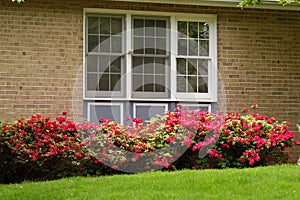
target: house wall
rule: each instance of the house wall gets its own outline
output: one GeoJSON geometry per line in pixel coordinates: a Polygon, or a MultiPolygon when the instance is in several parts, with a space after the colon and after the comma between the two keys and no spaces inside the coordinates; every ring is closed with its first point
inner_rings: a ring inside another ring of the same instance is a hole
{"type": "MultiPolygon", "coordinates": [[[[29,0],[24,4],[19,5],[8,1],[0,1],[0,119],[4,121],[13,120],[20,116],[28,117],[35,113],[53,117],[65,110],[69,111],[70,117],[76,121],[81,121],[83,117],[83,82],[82,78],[83,42],[83,8],[102,8],[157,11],[210,14],[216,14],[218,18],[218,35],[219,109],[232,112],[239,111],[254,104],[258,104],[258,113],[272,116],[281,121],[286,120],[291,122],[291,130],[296,131],[296,123],[300,123],[300,39],[300,11],[295,11],[229,8],[176,5],[167,5],[139,3],[114,2],[82,0],[46,0],[29,0]]],[[[294,161],[300,150],[294,147],[291,151],[294,161]]],[[[296,137],[300,139],[300,133],[295,132],[296,137]]]]}

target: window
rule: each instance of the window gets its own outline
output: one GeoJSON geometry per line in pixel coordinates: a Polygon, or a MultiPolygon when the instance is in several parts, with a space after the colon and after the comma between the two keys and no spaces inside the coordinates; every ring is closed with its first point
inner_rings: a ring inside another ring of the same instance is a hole
{"type": "Polygon", "coordinates": [[[123,84],[121,78],[125,73],[124,60],[124,56],[122,52],[124,51],[124,39],[122,35],[124,27],[124,20],[122,16],[88,15],[86,23],[87,41],[86,64],[86,96],[91,97],[101,97],[120,96],[124,95],[124,87],[122,88],[123,84]]]}
{"type": "Polygon", "coordinates": [[[142,118],[145,122],[145,120],[149,120],[151,117],[155,117],[157,115],[163,115],[168,109],[168,104],[159,104],[139,103],[135,103],[133,109],[133,117],[138,118],[142,118]]]}
{"type": "Polygon", "coordinates": [[[194,102],[195,104],[216,102],[217,98],[216,33],[216,15],[203,15],[172,13],[150,12],[102,9],[85,9],[85,27],[84,86],[84,98],[86,105],[90,102],[120,102],[129,107],[124,115],[141,116],[137,113],[147,113],[144,103],[153,101],[156,105],[165,104],[160,110],[173,107],[174,103],[194,102]]]}
{"type": "Polygon", "coordinates": [[[133,43],[132,68],[132,97],[141,97],[150,98],[154,96],[156,97],[168,97],[168,90],[169,86],[167,81],[168,71],[168,62],[169,57],[168,55],[169,51],[167,46],[168,34],[168,18],[148,17],[138,17],[134,16],[132,21],[133,33],[132,31],[133,43]]]}
{"type": "Polygon", "coordinates": [[[115,121],[119,123],[123,123],[123,104],[121,103],[108,103],[110,102],[96,103],[91,102],[89,103],[88,104],[88,121],[97,122],[98,122],[99,118],[109,119],[115,121]]]}

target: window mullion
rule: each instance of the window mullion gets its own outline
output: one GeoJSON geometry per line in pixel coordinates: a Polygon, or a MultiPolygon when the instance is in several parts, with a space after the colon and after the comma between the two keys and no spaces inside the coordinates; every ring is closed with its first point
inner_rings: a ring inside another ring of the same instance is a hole
{"type": "Polygon", "coordinates": [[[176,98],[177,82],[176,64],[177,46],[177,25],[175,17],[171,17],[170,20],[170,46],[169,44],[170,52],[170,77],[170,83],[171,95],[171,99],[175,100],[176,98]]]}
{"type": "Polygon", "coordinates": [[[132,23],[132,17],[129,13],[128,15],[127,13],[125,23],[126,28],[125,29],[125,33],[123,34],[124,40],[125,41],[126,41],[125,49],[126,67],[125,80],[126,78],[126,99],[128,99],[131,97],[132,89],[132,71],[131,73],[132,67],[132,52],[133,54],[132,46],[132,23]]]}

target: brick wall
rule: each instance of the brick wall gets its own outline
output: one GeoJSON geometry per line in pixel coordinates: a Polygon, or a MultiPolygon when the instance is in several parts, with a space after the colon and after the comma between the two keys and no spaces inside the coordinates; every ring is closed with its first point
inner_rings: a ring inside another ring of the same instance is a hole
{"type": "MultiPolygon", "coordinates": [[[[18,5],[7,1],[0,2],[0,119],[5,121],[14,119],[20,116],[30,116],[33,112],[53,117],[63,110],[69,111],[73,120],[80,121],[83,116],[82,86],[83,18],[83,8],[102,8],[181,12],[218,14],[218,57],[219,79],[219,108],[228,111],[240,111],[245,107],[249,107],[253,104],[258,104],[260,113],[276,117],[279,121],[286,120],[291,122],[291,130],[296,131],[295,123],[300,123],[300,39],[300,11],[287,11],[255,9],[249,9],[209,7],[177,5],[164,5],[141,3],[112,2],[84,0],[46,0],[28,0],[26,4],[18,5]]],[[[294,160],[298,154],[295,148],[291,150],[294,160]]],[[[295,132],[299,140],[300,133],[295,132]]]]}

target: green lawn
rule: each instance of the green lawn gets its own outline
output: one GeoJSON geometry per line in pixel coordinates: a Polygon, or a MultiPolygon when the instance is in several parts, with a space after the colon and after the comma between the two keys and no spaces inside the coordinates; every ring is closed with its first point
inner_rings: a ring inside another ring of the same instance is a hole
{"type": "Polygon", "coordinates": [[[116,199],[120,200],[131,199],[140,199],[144,200],[149,199],[178,199],[182,200],[191,199],[271,199],[300,199],[300,167],[296,165],[284,165],[282,166],[276,166],[242,169],[208,170],[202,170],[194,171],[188,170],[172,172],[160,172],[160,171],[141,174],[127,175],[120,175],[91,178],[77,177],[45,182],[25,182],[21,184],[0,185],[0,200],[25,199],[98,199],[116,199]]]}

